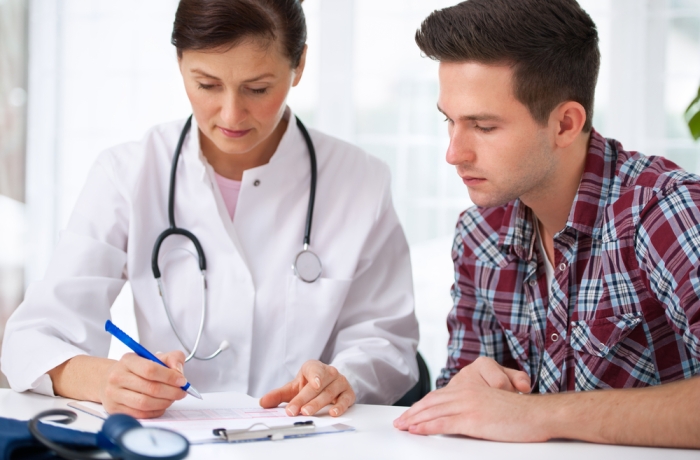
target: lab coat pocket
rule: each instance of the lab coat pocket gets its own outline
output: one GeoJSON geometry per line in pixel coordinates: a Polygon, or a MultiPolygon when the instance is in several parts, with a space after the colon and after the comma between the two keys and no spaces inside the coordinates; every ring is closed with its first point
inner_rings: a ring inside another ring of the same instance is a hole
{"type": "Polygon", "coordinates": [[[325,349],[332,333],[352,282],[350,279],[338,279],[320,278],[312,283],[307,283],[293,275],[289,275],[287,281],[285,309],[286,321],[286,349],[285,364],[288,370],[292,375],[296,375],[305,361],[313,359],[318,360],[325,349]]]}
{"type": "Polygon", "coordinates": [[[658,374],[653,357],[649,348],[641,313],[628,313],[615,316],[585,321],[572,321],[571,326],[571,346],[574,351],[575,365],[575,390],[580,391],[609,388],[622,388],[658,384],[658,374]]]}

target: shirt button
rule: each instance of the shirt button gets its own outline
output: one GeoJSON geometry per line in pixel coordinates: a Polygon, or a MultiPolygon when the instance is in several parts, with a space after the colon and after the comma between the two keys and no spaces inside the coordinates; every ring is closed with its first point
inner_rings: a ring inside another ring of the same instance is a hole
{"type": "Polygon", "coordinates": [[[552,343],[553,342],[559,341],[558,340],[559,337],[558,334],[554,333],[551,336],[552,343]]]}
{"type": "Polygon", "coordinates": [[[598,346],[599,350],[603,351],[605,348],[605,344],[601,343],[598,346]]]}
{"type": "Polygon", "coordinates": [[[561,263],[558,267],[560,271],[562,271],[566,270],[566,265],[565,263],[561,263]]]}
{"type": "Polygon", "coordinates": [[[537,281],[534,279],[533,279],[529,281],[529,285],[533,287],[537,285],[537,281]]]}
{"type": "Polygon", "coordinates": [[[253,184],[253,185],[257,187],[258,186],[260,185],[260,180],[255,180],[253,184]]]}

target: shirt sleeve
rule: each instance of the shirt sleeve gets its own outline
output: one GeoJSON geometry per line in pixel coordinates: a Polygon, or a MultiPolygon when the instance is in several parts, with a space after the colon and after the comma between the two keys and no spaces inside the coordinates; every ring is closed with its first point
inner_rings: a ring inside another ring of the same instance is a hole
{"type": "Polygon", "coordinates": [[[452,251],[455,279],[451,291],[454,305],[447,318],[447,324],[449,335],[447,365],[442,370],[436,382],[436,388],[444,387],[457,372],[481,356],[490,357],[502,365],[516,369],[518,368],[516,361],[512,358],[502,329],[489,305],[479,293],[474,284],[474,272],[477,268],[475,257],[466,256],[464,237],[466,230],[464,219],[470,219],[469,213],[465,213],[457,223],[452,251]]]}
{"type": "Polygon", "coordinates": [[[646,275],[649,287],[655,296],[664,307],[667,322],[682,339],[688,352],[682,357],[685,379],[700,373],[700,208],[700,185],[696,183],[680,183],[658,193],[644,208],[637,225],[635,237],[635,250],[640,267],[646,275]]]}
{"type": "Polygon", "coordinates": [[[388,170],[383,170],[383,190],[374,223],[365,241],[361,259],[336,325],[329,340],[329,346],[323,355],[349,380],[359,402],[373,404],[392,404],[403,396],[418,380],[416,353],[418,341],[418,326],[414,311],[414,301],[410,259],[407,242],[392,204],[388,170]]]}
{"type": "Polygon", "coordinates": [[[105,162],[98,160],[91,170],[66,229],[62,232],[44,278],[30,285],[22,303],[8,320],[2,347],[2,369],[13,389],[20,392],[30,390],[53,396],[53,388],[48,371],[77,355],[107,356],[111,338],[104,330],[104,323],[110,316],[110,307],[125,283],[126,247],[128,219],[128,204],[115,186],[105,162]]]}

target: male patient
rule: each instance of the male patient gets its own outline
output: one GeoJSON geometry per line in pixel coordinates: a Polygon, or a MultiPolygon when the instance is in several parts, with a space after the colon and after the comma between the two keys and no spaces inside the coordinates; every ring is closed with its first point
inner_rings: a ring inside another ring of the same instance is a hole
{"type": "Polygon", "coordinates": [[[454,307],[447,320],[451,337],[447,365],[438,380],[438,388],[394,421],[397,428],[419,434],[453,433],[494,440],[517,442],[544,441],[553,438],[571,438],[595,442],[637,445],[700,447],[700,346],[700,178],[663,159],[625,150],[619,142],[605,138],[590,126],[600,57],[595,24],[574,0],[470,0],[429,15],[415,36],[422,53],[440,62],[438,108],[446,117],[450,141],[446,160],[455,167],[476,206],[465,211],[458,221],[452,254],[455,266],[454,307]]]}

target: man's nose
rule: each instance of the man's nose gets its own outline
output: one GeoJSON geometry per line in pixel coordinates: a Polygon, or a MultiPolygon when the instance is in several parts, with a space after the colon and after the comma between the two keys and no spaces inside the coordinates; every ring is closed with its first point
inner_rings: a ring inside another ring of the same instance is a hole
{"type": "Polygon", "coordinates": [[[446,160],[448,164],[456,166],[465,163],[472,163],[475,159],[475,154],[473,148],[473,144],[468,133],[458,127],[454,127],[450,135],[450,140],[446,155],[446,160]]]}

